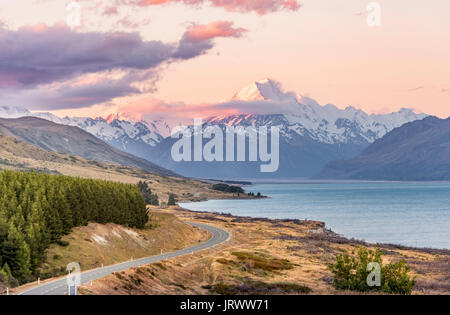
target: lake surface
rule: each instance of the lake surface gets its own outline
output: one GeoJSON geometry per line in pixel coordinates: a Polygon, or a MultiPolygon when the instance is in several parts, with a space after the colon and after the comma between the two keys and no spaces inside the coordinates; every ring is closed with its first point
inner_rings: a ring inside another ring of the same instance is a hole
{"type": "Polygon", "coordinates": [[[259,184],[245,187],[248,192],[259,192],[271,198],[255,200],[212,200],[194,203],[181,203],[182,207],[197,211],[224,212],[242,216],[277,218],[306,219],[324,221],[327,227],[338,233],[348,237],[352,237],[370,242],[391,243],[422,247],[445,248],[450,249],[450,182],[426,183],[358,182],[348,183],[313,183],[291,184],[259,184]]]}

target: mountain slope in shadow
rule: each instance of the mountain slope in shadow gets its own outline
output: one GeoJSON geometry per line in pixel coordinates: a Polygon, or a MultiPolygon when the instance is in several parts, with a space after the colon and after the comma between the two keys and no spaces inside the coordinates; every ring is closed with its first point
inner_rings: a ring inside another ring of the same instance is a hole
{"type": "Polygon", "coordinates": [[[316,178],[325,179],[349,179],[372,180],[412,180],[423,181],[450,180],[450,119],[441,119],[431,116],[422,120],[411,122],[393,130],[380,139],[376,141],[356,157],[348,160],[329,162],[316,178]]]}

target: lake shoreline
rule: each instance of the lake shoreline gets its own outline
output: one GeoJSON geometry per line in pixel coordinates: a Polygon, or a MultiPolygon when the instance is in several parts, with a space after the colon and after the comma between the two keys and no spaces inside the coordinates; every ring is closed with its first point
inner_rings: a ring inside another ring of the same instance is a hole
{"type": "Polygon", "coordinates": [[[269,197],[263,199],[251,198],[254,202],[245,202],[239,198],[210,196],[202,198],[203,202],[189,203],[178,202],[181,206],[194,211],[205,211],[219,213],[230,213],[238,216],[261,217],[271,219],[307,219],[325,222],[327,228],[331,228],[335,232],[347,237],[361,240],[372,243],[396,244],[413,248],[425,248],[450,249],[450,232],[447,228],[450,224],[450,183],[379,183],[319,184],[298,184],[294,185],[272,184],[256,184],[245,188],[246,192],[259,193],[269,197]]]}
{"type": "MultiPolygon", "coordinates": [[[[340,242],[370,247],[380,246],[381,248],[385,248],[407,250],[413,250],[419,252],[434,254],[443,254],[450,255],[450,249],[429,247],[418,247],[399,244],[391,243],[386,243],[366,242],[368,241],[348,237],[342,234],[334,232],[331,228],[327,228],[326,222],[318,220],[300,219],[290,219],[288,218],[284,219],[280,218],[276,219],[272,218],[260,217],[244,216],[234,215],[230,213],[196,210],[192,210],[179,206],[175,210],[199,214],[206,214],[214,216],[226,217],[230,218],[236,222],[273,222],[277,223],[290,222],[296,223],[301,222],[307,223],[310,222],[314,222],[321,225],[322,232],[333,238],[338,239],[340,242]]],[[[198,201],[192,201],[193,204],[198,201]]]]}

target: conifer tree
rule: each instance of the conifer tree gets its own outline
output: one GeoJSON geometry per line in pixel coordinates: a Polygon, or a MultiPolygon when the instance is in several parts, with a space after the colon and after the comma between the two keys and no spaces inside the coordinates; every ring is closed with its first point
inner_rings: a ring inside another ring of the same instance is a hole
{"type": "Polygon", "coordinates": [[[172,206],[172,205],[176,205],[175,196],[172,192],[171,194],[170,192],[168,200],[167,205],[172,206]]]}

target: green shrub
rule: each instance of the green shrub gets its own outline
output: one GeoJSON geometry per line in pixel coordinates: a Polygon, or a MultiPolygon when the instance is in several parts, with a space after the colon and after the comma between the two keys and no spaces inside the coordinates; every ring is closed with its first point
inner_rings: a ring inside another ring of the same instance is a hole
{"type": "Polygon", "coordinates": [[[404,260],[397,263],[390,263],[384,266],[382,262],[382,253],[379,248],[370,250],[361,246],[356,256],[350,256],[346,254],[337,255],[335,264],[330,264],[329,268],[334,275],[333,286],[339,290],[349,290],[362,292],[375,291],[379,291],[387,293],[402,294],[411,294],[412,289],[415,284],[415,278],[410,278],[409,274],[410,268],[406,265],[404,260]],[[368,281],[373,275],[374,269],[369,266],[370,263],[377,263],[380,267],[379,273],[380,277],[380,285],[369,286],[368,281]]]}
{"type": "Polygon", "coordinates": [[[69,242],[62,240],[57,240],[56,243],[60,246],[65,247],[69,246],[69,242]]]}
{"type": "Polygon", "coordinates": [[[406,265],[404,260],[397,263],[391,263],[384,267],[384,281],[382,290],[387,293],[410,294],[415,284],[415,279],[410,279],[409,275],[410,267],[406,265]]]}

